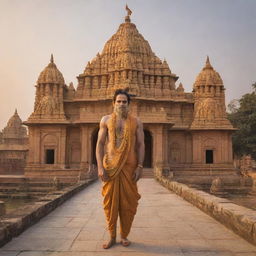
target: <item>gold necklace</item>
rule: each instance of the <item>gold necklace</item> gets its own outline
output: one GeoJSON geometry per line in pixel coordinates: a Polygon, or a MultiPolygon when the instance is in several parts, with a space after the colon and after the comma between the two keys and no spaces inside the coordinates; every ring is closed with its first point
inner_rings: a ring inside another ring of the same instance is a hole
{"type": "Polygon", "coordinates": [[[120,140],[121,139],[123,139],[124,135],[123,129],[124,130],[121,124],[120,126],[116,125],[115,134],[116,138],[120,140]]]}

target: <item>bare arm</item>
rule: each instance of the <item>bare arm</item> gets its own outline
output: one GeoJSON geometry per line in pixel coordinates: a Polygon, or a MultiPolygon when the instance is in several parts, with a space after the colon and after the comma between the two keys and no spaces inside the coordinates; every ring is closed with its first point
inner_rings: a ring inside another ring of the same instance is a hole
{"type": "Polygon", "coordinates": [[[107,135],[107,126],[106,124],[107,116],[104,116],[101,121],[100,124],[100,128],[98,134],[98,138],[96,146],[96,156],[98,168],[98,176],[104,181],[108,180],[107,179],[107,176],[105,171],[103,167],[104,148],[104,147],[107,135]]]}
{"type": "Polygon", "coordinates": [[[136,129],[137,152],[138,164],[137,168],[135,172],[134,179],[136,181],[138,181],[142,174],[143,165],[145,153],[144,135],[143,126],[143,125],[139,119],[137,119],[137,131],[136,129]]]}

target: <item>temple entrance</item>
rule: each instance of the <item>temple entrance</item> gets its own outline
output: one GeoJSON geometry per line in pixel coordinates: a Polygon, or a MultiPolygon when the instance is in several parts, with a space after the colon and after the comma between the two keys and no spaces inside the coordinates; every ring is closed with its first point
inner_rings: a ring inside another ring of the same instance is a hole
{"type": "Polygon", "coordinates": [[[97,142],[98,134],[99,129],[96,129],[92,134],[92,154],[91,158],[92,160],[92,164],[97,165],[96,154],[96,146],[97,142]]]}
{"type": "Polygon", "coordinates": [[[54,164],[54,162],[55,156],[54,158],[55,154],[55,150],[53,149],[46,149],[46,154],[45,152],[46,158],[46,164],[54,164]]]}
{"type": "Polygon", "coordinates": [[[206,158],[206,164],[212,164],[213,162],[213,150],[206,150],[205,156],[206,158]]]}
{"type": "Polygon", "coordinates": [[[145,157],[143,166],[146,168],[152,168],[152,137],[151,133],[147,130],[144,130],[144,135],[145,151],[145,157]]]}

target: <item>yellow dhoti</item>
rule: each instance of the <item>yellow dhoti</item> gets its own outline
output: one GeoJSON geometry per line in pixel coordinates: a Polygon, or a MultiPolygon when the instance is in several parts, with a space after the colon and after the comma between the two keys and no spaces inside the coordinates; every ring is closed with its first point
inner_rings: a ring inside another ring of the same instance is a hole
{"type": "Polygon", "coordinates": [[[126,238],[129,234],[134,217],[136,213],[138,202],[140,195],[138,194],[137,185],[132,178],[137,165],[137,159],[135,149],[136,127],[137,123],[135,118],[129,117],[125,124],[124,135],[121,144],[117,149],[115,146],[115,116],[112,116],[112,119],[108,128],[109,132],[109,142],[107,152],[103,160],[104,168],[111,179],[103,184],[102,194],[104,198],[103,203],[106,217],[111,237],[116,237],[116,227],[118,215],[120,219],[120,232],[122,238],[126,238]]]}

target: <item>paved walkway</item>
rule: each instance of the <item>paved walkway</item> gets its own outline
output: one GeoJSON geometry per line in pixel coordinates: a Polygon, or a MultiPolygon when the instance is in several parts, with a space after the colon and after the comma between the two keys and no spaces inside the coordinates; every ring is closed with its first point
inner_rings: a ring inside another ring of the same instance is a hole
{"type": "Polygon", "coordinates": [[[169,255],[182,256],[256,256],[256,247],[250,244],[230,231],[210,217],[176,195],[170,192],[152,179],[143,179],[139,181],[139,190],[142,196],[129,239],[133,242],[130,247],[125,248],[118,244],[114,247],[108,250],[102,249],[103,240],[107,239],[108,235],[106,228],[103,212],[101,207],[100,182],[94,183],[68,201],[16,238],[1,248],[0,256],[43,256],[47,255],[54,256],[128,256],[157,255],[165,256],[169,255]]]}

